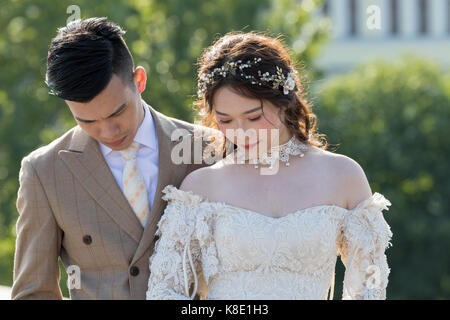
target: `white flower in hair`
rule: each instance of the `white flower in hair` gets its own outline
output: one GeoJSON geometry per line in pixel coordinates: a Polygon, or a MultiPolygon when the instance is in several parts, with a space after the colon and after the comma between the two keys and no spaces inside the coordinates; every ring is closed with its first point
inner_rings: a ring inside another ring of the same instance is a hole
{"type": "Polygon", "coordinates": [[[285,95],[289,94],[289,92],[295,88],[295,70],[291,70],[291,72],[289,73],[287,78],[284,83],[283,88],[283,92],[285,95]]]}

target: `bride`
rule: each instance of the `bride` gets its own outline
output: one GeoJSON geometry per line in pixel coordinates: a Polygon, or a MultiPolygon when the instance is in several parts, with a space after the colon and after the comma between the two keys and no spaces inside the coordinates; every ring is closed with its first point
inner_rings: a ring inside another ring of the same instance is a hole
{"type": "Polygon", "coordinates": [[[388,210],[391,203],[380,193],[372,193],[363,169],[352,158],[327,151],[327,144],[315,130],[314,115],[304,98],[298,75],[286,49],[278,39],[253,33],[230,33],[221,38],[205,51],[200,59],[198,91],[203,124],[222,130],[228,143],[235,143],[236,149],[214,165],[197,170],[188,175],[179,188],[169,184],[163,191],[167,206],[158,226],[155,250],[150,259],[150,276],[148,284],[147,299],[193,299],[196,295],[202,299],[333,299],[335,266],[338,254],[346,267],[342,299],[385,299],[389,272],[385,251],[389,247],[392,234],[381,210],[388,210]],[[274,164],[277,170],[272,174],[262,174],[262,169],[274,170],[274,164]],[[243,131],[257,134],[239,135],[243,131]]]}

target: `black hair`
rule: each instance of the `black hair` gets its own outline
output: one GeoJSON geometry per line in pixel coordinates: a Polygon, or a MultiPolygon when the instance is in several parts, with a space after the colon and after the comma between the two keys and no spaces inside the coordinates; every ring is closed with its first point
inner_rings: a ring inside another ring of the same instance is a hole
{"type": "Polygon", "coordinates": [[[108,84],[114,74],[120,76],[124,83],[134,87],[133,75],[134,63],[130,52],[122,36],[125,32],[121,27],[109,21],[104,17],[91,18],[72,21],[67,26],[58,29],[58,35],[52,39],[48,52],[47,61],[46,84],[50,89],[50,93],[65,100],[81,102],[88,102],[100,93],[108,84]]]}

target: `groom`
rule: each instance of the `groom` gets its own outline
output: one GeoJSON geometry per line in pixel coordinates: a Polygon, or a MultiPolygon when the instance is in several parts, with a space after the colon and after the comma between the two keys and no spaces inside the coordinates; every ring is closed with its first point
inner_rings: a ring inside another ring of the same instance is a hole
{"type": "Polygon", "coordinates": [[[123,39],[123,30],[103,17],[76,21],[61,29],[52,41],[48,52],[46,82],[52,93],[66,102],[78,125],[48,145],[37,149],[23,159],[19,177],[17,235],[14,265],[14,280],[11,299],[62,299],[58,261],[59,257],[70,275],[70,299],[145,299],[149,275],[149,259],[154,249],[157,224],[166,206],[161,197],[163,188],[170,183],[178,188],[186,174],[211,162],[203,160],[202,164],[173,164],[171,157],[172,148],[180,141],[172,141],[171,134],[175,129],[184,129],[188,134],[182,137],[195,144],[194,140],[221,133],[214,130],[165,116],[146,104],[140,97],[146,86],[146,73],[142,67],[135,68],[132,57],[123,39]],[[200,130],[204,136],[196,136],[200,130]]]}

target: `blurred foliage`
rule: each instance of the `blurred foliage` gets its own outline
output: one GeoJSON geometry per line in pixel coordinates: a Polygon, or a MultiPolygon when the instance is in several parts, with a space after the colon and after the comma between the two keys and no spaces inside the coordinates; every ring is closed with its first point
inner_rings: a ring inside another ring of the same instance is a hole
{"type": "MultiPolygon", "coordinates": [[[[336,152],[354,158],[364,169],[373,191],[382,193],[392,204],[389,211],[383,211],[393,233],[392,246],[386,252],[391,270],[390,281],[387,294],[389,299],[450,299],[450,210],[448,198],[450,191],[449,169],[450,145],[450,74],[443,74],[437,65],[412,57],[406,56],[395,63],[375,62],[358,68],[355,72],[337,78],[328,83],[318,91],[317,115],[330,143],[339,145],[336,152]]],[[[342,292],[341,278],[336,285],[336,292],[342,292]]]]}
{"type": "Polygon", "coordinates": [[[15,225],[11,224],[9,227],[9,231],[7,235],[0,238],[0,284],[5,284],[10,285],[12,276],[11,272],[12,268],[12,263],[14,258],[15,240],[15,225]]]}
{"type": "MultiPolygon", "coordinates": [[[[275,36],[283,31],[285,43],[293,48],[292,54],[295,58],[300,59],[309,67],[305,72],[313,76],[319,73],[312,66],[312,59],[326,38],[328,26],[325,20],[317,19],[315,23],[311,23],[311,11],[322,4],[322,0],[306,0],[302,6],[295,0],[218,0],[214,1],[194,0],[154,0],[88,1],[14,0],[10,1],[0,0],[0,29],[0,64],[2,69],[0,79],[0,284],[12,285],[12,278],[15,226],[17,215],[15,204],[18,186],[18,174],[23,156],[58,137],[76,124],[64,102],[56,97],[50,96],[44,82],[48,45],[59,27],[64,26],[73,12],[67,10],[70,5],[79,5],[81,17],[106,16],[126,29],[125,39],[133,55],[136,65],[144,66],[148,73],[148,85],[142,97],[156,109],[168,115],[189,121],[193,119],[192,104],[196,90],[196,62],[203,49],[220,36],[231,31],[244,31],[259,30],[275,36]]],[[[66,278],[63,271],[61,282],[64,292],[67,296],[65,285],[66,278]]]]}

